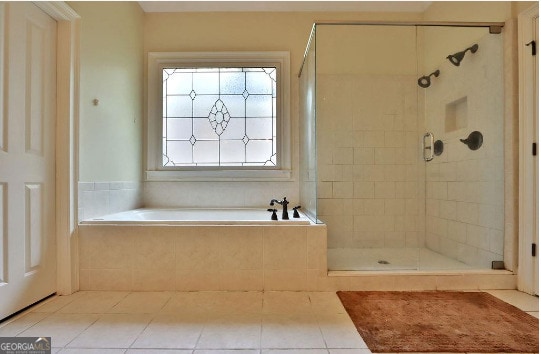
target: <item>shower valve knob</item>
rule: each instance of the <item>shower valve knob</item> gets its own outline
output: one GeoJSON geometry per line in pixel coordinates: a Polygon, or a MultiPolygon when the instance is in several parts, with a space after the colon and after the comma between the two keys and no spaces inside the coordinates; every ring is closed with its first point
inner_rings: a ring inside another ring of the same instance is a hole
{"type": "Polygon", "coordinates": [[[483,134],[478,131],[474,131],[465,139],[460,139],[461,142],[467,145],[470,150],[477,150],[482,146],[483,142],[483,134]]]}

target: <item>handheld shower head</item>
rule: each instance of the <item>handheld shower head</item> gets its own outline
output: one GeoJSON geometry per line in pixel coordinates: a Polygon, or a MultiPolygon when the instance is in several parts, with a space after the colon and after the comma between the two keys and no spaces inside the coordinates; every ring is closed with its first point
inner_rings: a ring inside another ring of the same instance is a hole
{"type": "Polygon", "coordinates": [[[460,52],[455,53],[446,57],[452,64],[456,66],[460,66],[461,61],[463,60],[466,53],[469,50],[472,54],[477,52],[478,48],[478,44],[475,44],[470,47],[460,52]]]}

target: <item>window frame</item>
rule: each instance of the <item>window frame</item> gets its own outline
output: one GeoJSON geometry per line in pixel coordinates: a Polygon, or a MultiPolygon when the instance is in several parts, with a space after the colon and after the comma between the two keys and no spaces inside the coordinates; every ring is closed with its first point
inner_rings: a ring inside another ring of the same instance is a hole
{"type": "Polygon", "coordinates": [[[289,52],[281,51],[271,52],[148,52],[146,136],[145,147],[146,158],[145,173],[144,177],[146,181],[209,181],[260,181],[291,180],[291,123],[289,115],[290,109],[290,72],[289,68],[290,62],[289,52]],[[245,167],[235,166],[162,166],[162,156],[163,98],[162,93],[163,87],[162,70],[166,68],[179,67],[244,67],[261,67],[272,66],[277,68],[277,98],[276,109],[277,129],[276,144],[277,162],[276,166],[249,166],[245,167]]]}

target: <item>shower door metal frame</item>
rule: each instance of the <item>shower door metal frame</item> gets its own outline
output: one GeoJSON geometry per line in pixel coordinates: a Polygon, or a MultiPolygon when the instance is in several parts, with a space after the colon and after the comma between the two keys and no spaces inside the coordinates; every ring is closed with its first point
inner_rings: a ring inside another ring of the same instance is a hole
{"type": "Polygon", "coordinates": [[[320,25],[356,25],[379,26],[411,26],[444,27],[484,27],[488,28],[491,34],[500,34],[505,24],[504,22],[463,22],[441,21],[413,22],[415,21],[317,21],[313,23],[301,65],[297,76],[300,78],[306,59],[307,54],[317,26],[320,25]]]}

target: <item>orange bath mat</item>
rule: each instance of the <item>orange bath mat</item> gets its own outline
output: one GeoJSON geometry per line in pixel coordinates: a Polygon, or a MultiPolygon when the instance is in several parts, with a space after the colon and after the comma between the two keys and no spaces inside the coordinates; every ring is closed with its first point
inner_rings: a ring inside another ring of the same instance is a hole
{"type": "Polygon", "coordinates": [[[372,352],[476,352],[480,353],[507,352],[522,353],[539,352],[539,332],[538,319],[487,293],[479,292],[443,292],[437,291],[415,292],[367,292],[341,291],[337,293],[358,331],[372,352]]]}

